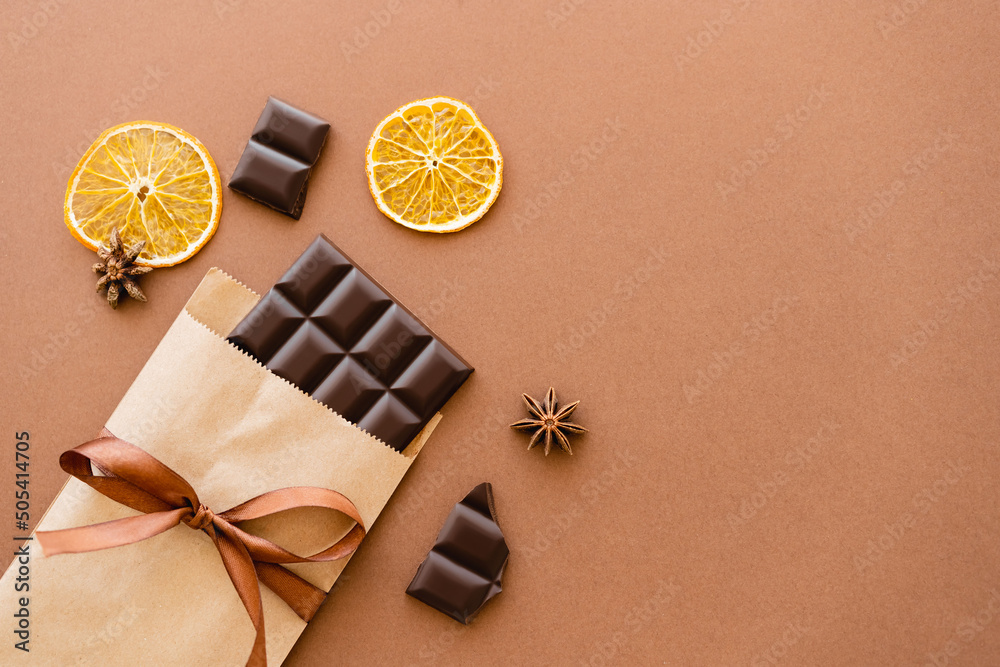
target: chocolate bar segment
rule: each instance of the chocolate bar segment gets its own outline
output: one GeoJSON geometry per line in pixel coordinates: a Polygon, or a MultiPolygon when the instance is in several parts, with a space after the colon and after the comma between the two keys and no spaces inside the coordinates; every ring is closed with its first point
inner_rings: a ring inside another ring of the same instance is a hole
{"type": "Polygon", "coordinates": [[[370,277],[321,234],[231,333],[228,340],[253,356],[265,366],[398,451],[402,451],[469,376],[473,369],[370,277]]]}
{"type": "Polygon", "coordinates": [[[229,183],[230,188],[296,219],[301,216],[310,174],[326,140],[330,126],[328,122],[270,96],[229,183]]]}
{"type": "Polygon", "coordinates": [[[269,97],[268,101],[250,137],[259,144],[267,145],[307,165],[313,165],[317,160],[324,144],[330,127],[328,123],[313,115],[292,106],[273,97],[269,97]]]}
{"type": "Polygon", "coordinates": [[[454,507],[427,557],[419,567],[406,592],[410,595],[462,623],[468,624],[486,602],[501,591],[501,580],[509,555],[509,549],[496,519],[491,484],[482,482],[454,507]]]}

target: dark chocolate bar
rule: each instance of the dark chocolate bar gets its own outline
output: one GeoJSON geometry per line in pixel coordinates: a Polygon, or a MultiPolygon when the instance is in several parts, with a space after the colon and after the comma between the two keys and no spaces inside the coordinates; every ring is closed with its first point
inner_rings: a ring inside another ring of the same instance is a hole
{"type": "Polygon", "coordinates": [[[228,340],[255,357],[265,366],[398,451],[402,451],[474,370],[325,237],[320,235],[230,334],[228,340]]]}
{"type": "Polygon", "coordinates": [[[463,623],[468,624],[485,603],[501,591],[501,580],[509,555],[509,550],[496,519],[491,484],[481,483],[453,508],[427,557],[419,567],[406,592],[411,596],[463,623]]]}
{"type": "Polygon", "coordinates": [[[231,189],[296,219],[300,219],[305,199],[309,176],[326,140],[330,125],[321,119],[270,96],[229,183],[231,189]]]}

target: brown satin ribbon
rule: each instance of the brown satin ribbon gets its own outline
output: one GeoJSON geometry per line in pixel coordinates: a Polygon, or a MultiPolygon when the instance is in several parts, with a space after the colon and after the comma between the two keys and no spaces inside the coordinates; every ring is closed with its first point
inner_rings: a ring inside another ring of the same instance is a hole
{"type": "Polygon", "coordinates": [[[88,526],[36,533],[38,540],[46,556],[94,551],[138,542],[162,533],[182,523],[208,534],[218,550],[228,574],[256,630],[256,637],[247,666],[266,666],[264,619],[258,582],[265,584],[283,600],[307,623],[325,599],[326,593],[283,567],[283,563],[322,562],[345,558],[356,550],[365,534],[362,518],[354,504],[339,492],[317,487],[292,487],[266,492],[224,512],[214,513],[200,502],[194,490],[181,476],[141,449],[116,437],[105,429],[98,438],[63,453],[59,459],[62,469],[104,495],[144,514],[88,526]],[[355,521],[356,525],[343,537],[329,548],[307,557],[298,556],[263,538],[240,530],[239,523],[299,507],[319,507],[341,512],[355,521]],[[93,467],[103,474],[94,475],[93,467]]]}

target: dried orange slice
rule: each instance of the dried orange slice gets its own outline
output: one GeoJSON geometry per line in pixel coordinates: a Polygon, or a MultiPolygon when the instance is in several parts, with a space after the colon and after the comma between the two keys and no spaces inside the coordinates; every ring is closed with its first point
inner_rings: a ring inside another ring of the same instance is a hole
{"type": "Polygon", "coordinates": [[[495,201],[501,188],[503,160],[496,141],[471,108],[461,101],[447,97],[434,97],[413,102],[402,107],[381,121],[372,135],[366,154],[366,167],[370,190],[379,209],[397,223],[418,231],[435,232],[453,232],[463,229],[481,218],[495,201]]]}
{"type": "Polygon", "coordinates": [[[118,227],[124,245],[147,241],[135,263],[142,266],[159,267],[171,266],[187,260],[199,251],[216,231],[222,207],[220,180],[217,168],[205,147],[194,137],[178,128],[158,122],[139,121],[108,128],[89,148],[75,169],[68,184],[64,208],[65,222],[75,238],[92,250],[109,243],[113,229],[118,227]]]}

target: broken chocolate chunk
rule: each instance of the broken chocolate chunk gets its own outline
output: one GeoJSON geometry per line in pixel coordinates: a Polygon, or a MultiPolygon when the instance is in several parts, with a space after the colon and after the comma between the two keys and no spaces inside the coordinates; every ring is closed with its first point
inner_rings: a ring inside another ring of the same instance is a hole
{"type": "Polygon", "coordinates": [[[450,513],[431,550],[407,588],[406,593],[462,623],[468,624],[485,603],[501,591],[501,580],[509,555],[509,550],[496,519],[491,483],[482,483],[473,489],[450,513]]]}

